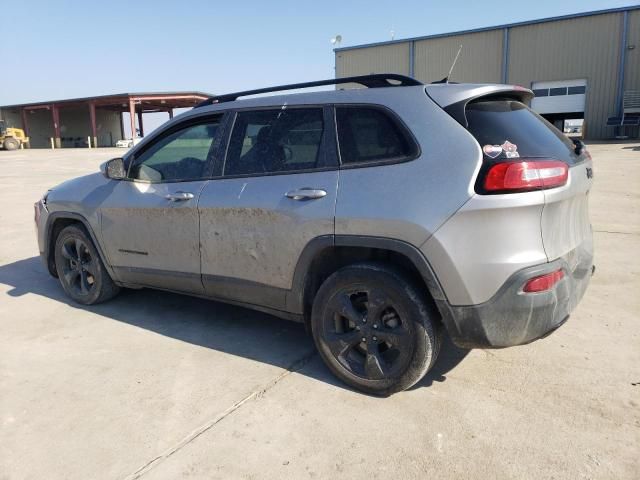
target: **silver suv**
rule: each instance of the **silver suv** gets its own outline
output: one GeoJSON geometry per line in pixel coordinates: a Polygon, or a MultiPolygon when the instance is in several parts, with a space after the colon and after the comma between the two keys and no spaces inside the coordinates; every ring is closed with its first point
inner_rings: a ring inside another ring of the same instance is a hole
{"type": "Polygon", "coordinates": [[[584,294],[592,272],[592,234],[586,205],[592,181],[592,162],[582,142],[570,140],[526,106],[532,91],[510,85],[426,84],[391,73],[284,86],[215,97],[168,122],[127,153],[102,165],[101,172],[72,180],[52,189],[35,205],[39,250],[50,273],[58,278],[67,295],[81,304],[94,304],[112,298],[121,287],[162,289],[233,303],[306,323],[328,368],[347,384],[371,394],[386,395],[411,387],[433,366],[439,351],[443,326],[457,346],[486,348],[519,345],[541,338],[562,324],[584,294]],[[257,93],[342,83],[359,84],[366,88],[244,98],[257,93]]]}

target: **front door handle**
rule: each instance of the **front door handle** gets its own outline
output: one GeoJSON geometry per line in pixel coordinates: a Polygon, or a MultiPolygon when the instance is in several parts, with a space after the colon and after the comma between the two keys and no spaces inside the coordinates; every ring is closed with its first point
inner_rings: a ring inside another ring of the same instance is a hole
{"type": "Polygon", "coordinates": [[[168,194],[164,197],[168,200],[172,202],[177,202],[190,200],[194,198],[194,194],[189,192],[177,192],[173,194],[168,194]]]}
{"type": "Polygon", "coordinates": [[[327,195],[327,191],[320,189],[302,188],[287,192],[285,197],[295,200],[303,200],[316,199],[324,197],[327,195]]]}

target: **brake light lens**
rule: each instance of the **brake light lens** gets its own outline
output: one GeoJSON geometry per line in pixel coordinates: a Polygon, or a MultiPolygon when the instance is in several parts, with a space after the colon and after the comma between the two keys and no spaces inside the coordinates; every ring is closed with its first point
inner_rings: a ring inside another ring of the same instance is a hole
{"type": "Polygon", "coordinates": [[[564,278],[564,271],[561,269],[544,275],[542,275],[531,279],[526,282],[523,288],[523,292],[528,293],[537,293],[550,290],[561,280],[564,278]]]}
{"type": "Polygon", "coordinates": [[[552,160],[548,161],[529,161],[525,160],[516,162],[502,162],[492,165],[487,172],[484,181],[484,190],[492,193],[499,192],[521,192],[559,187],[566,184],[568,179],[568,165],[564,162],[552,160]]]}

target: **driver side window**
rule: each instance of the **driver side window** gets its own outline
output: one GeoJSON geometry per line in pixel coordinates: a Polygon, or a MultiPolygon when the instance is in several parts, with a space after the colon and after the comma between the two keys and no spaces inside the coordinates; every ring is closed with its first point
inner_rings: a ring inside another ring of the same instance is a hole
{"type": "Polygon", "coordinates": [[[208,119],[206,123],[192,125],[173,132],[162,138],[152,145],[139,156],[132,167],[129,176],[130,178],[154,183],[202,179],[205,174],[206,166],[212,152],[212,146],[220,123],[219,119],[208,119]]]}

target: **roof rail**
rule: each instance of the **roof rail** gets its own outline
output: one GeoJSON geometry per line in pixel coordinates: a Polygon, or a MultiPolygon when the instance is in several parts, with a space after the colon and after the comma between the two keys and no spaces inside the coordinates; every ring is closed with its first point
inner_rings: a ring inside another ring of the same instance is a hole
{"type": "Polygon", "coordinates": [[[356,83],[364,86],[368,88],[374,88],[398,86],[414,86],[423,85],[423,83],[408,76],[397,74],[369,74],[371,75],[355,76],[301,83],[283,85],[239,92],[210,97],[194,107],[197,108],[218,103],[234,101],[241,97],[265,93],[290,90],[306,88],[329,85],[335,85],[349,83],[356,83]]]}

